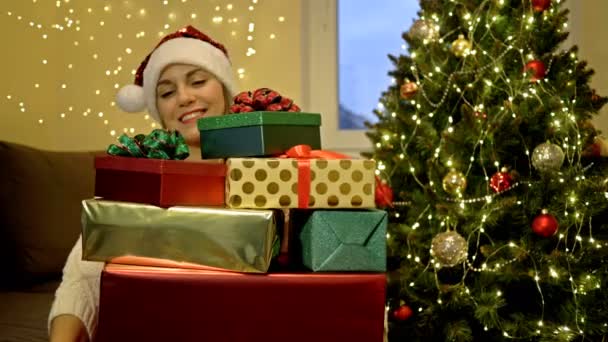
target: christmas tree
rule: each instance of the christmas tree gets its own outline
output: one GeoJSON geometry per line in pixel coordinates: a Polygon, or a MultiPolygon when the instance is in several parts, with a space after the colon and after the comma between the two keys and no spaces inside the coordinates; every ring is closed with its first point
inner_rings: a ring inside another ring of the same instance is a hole
{"type": "Polygon", "coordinates": [[[393,198],[386,202],[391,221],[388,236],[388,288],[387,305],[390,341],[499,341],[512,339],[530,341],[601,341],[608,337],[608,299],[604,289],[607,285],[608,223],[602,216],[608,206],[607,163],[592,151],[598,132],[589,121],[608,100],[596,94],[589,84],[593,71],[578,57],[576,46],[565,50],[561,45],[567,37],[567,11],[560,0],[421,0],[419,17],[402,37],[409,44],[408,55],[389,56],[396,68],[388,73],[396,80],[381,96],[377,124],[367,124],[375,150],[366,156],[378,161],[377,173],[393,191],[393,198]]]}

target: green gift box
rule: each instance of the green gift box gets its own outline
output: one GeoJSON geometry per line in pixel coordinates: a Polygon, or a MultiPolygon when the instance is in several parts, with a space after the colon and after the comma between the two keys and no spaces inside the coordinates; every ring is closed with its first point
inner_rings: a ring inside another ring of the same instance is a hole
{"type": "Polygon", "coordinates": [[[197,124],[200,132],[201,152],[203,159],[238,157],[256,157],[276,155],[283,153],[293,146],[302,144],[309,145],[314,149],[321,149],[320,135],[321,115],[316,113],[286,112],[270,112],[261,111],[257,112],[242,113],[202,118],[198,120],[197,124]]]}
{"type": "Polygon", "coordinates": [[[305,221],[300,232],[301,254],[303,264],[314,271],[363,271],[386,272],[386,247],[387,213],[381,210],[372,209],[368,210],[318,210],[307,213],[295,210],[291,217],[297,225],[305,221]]]}

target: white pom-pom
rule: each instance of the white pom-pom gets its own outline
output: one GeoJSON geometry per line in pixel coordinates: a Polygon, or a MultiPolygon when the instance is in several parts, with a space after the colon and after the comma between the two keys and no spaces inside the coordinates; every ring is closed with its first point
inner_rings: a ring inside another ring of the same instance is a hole
{"type": "Polygon", "coordinates": [[[144,91],[142,87],[134,84],[130,84],[125,86],[120,89],[116,96],[116,100],[118,107],[124,111],[133,113],[142,111],[146,108],[145,103],[144,91]]]}

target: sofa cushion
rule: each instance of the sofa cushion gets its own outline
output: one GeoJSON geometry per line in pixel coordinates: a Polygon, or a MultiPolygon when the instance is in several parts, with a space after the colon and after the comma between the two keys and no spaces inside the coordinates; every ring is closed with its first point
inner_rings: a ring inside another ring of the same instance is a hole
{"type": "Polygon", "coordinates": [[[48,317],[54,297],[54,293],[10,292],[0,292],[0,326],[0,341],[48,341],[47,321],[48,317]]]}
{"type": "Polygon", "coordinates": [[[93,197],[94,185],[94,152],[50,152],[12,143],[0,142],[0,269],[4,275],[0,279],[0,287],[4,288],[27,285],[60,276],[64,263],[80,232],[80,200],[93,197]]]}

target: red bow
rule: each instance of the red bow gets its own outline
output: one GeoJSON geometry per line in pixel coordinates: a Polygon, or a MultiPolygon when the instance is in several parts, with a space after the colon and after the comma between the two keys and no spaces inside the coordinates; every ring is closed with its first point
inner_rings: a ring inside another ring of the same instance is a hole
{"type": "MultiPolygon", "coordinates": [[[[314,150],[308,145],[295,145],[278,158],[293,158],[298,160],[298,208],[308,208],[310,193],[311,176],[310,163],[310,159],[352,159],[347,155],[332,151],[324,150],[314,150]]],[[[375,202],[378,207],[392,207],[393,194],[391,188],[380,180],[380,178],[376,176],[375,202]]]]}
{"type": "Polygon", "coordinates": [[[352,159],[348,156],[340,153],[324,150],[314,150],[308,145],[297,145],[287,150],[284,155],[280,155],[280,158],[285,158],[308,159],[352,159]]]}

